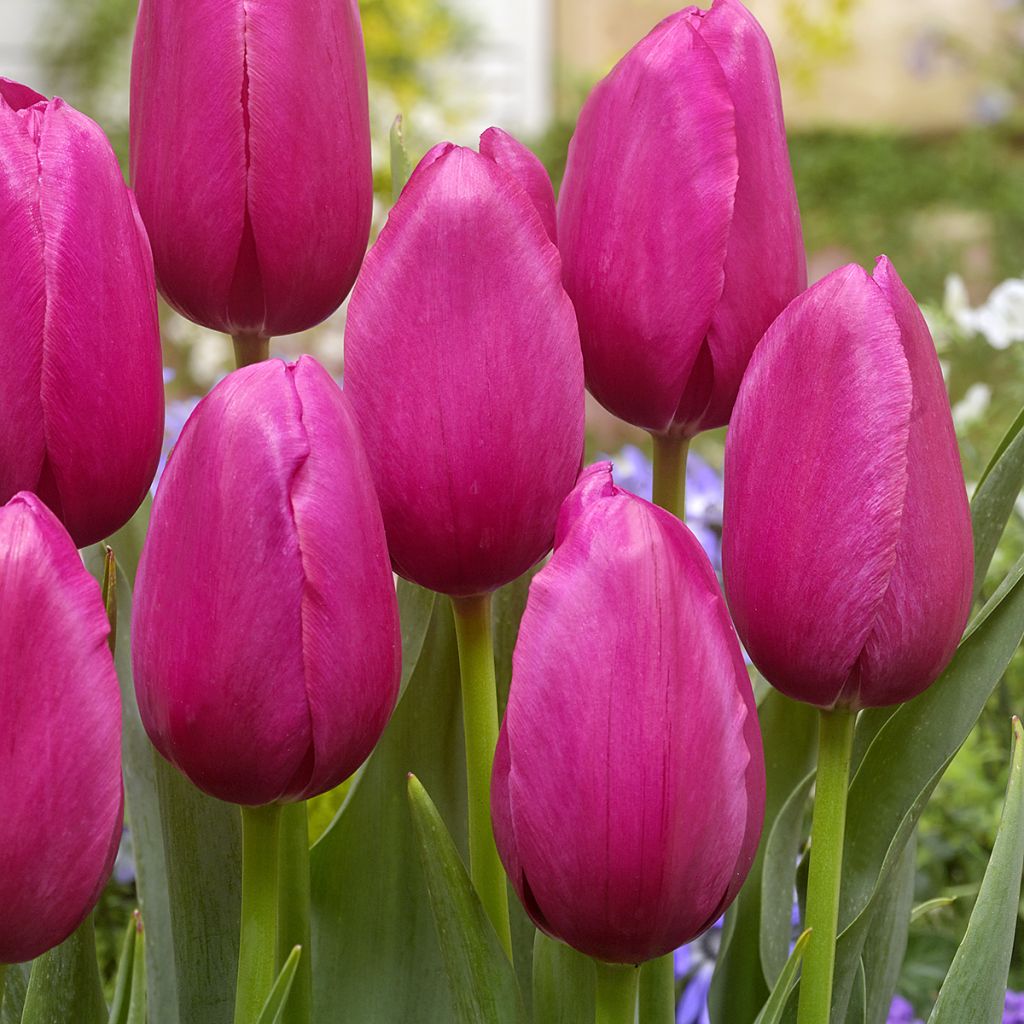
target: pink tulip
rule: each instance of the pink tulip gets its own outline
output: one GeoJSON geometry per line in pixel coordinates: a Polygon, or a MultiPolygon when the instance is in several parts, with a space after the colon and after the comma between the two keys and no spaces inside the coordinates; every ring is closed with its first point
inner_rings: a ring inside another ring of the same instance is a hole
{"type": "Polygon", "coordinates": [[[727,423],[742,376],[753,349],[773,319],[807,283],[800,224],[787,150],[777,73],[771,47],[760,26],[738,0],[717,0],[709,11],[688,7],[662,22],[621,60],[587,99],[572,142],[559,206],[559,242],[565,264],[565,282],[578,314],[589,390],[613,413],[656,434],[687,436],[727,423]]]}
{"type": "Polygon", "coordinates": [[[636,963],[665,954],[709,928],[737,895],[757,850],[764,810],[764,762],[750,682],[712,567],[696,539],[674,516],[613,486],[608,463],[589,468],[561,509],[553,557],[532,582],[514,655],[512,687],[496,755],[491,793],[495,837],[505,867],[529,915],[540,928],[590,956],[609,962],[636,963]]]}
{"type": "Polygon", "coordinates": [[[152,256],[131,194],[125,186],[114,153],[98,125],[57,98],[50,101],[22,85],[0,78],[0,504],[22,489],[36,492],[63,522],[79,547],[93,543],[121,528],[139,507],[155,474],[163,436],[163,383],[152,256]]]}
{"type": "Polygon", "coordinates": [[[879,258],[873,278],[855,264],[835,271],[792,303],[770,329],[755,354],[742,387],[727,442],[723,556],[727,594],[739,634],[756,665],[773,685],[789,696],[823,707],[881,706],[907,700],[931,685],[953,655],[969,613],[973,574],[971,523],[948,399],[931,336],[915,302],[886,258],[879,258]]]}
{"type": "Polygon", "coordinates": [[[0,719],[4,736],[0,753],[0,965],[31,960],[64,941],[78,927],[96,903],[112,869],[122,829],[120,690],[108,644],[109,626],[97,584],[84,567],[68,534],[37,496],[21,492],[0,509],[0,719]]]}
{"type": "Polygon", "coordinates": [[[400,671],[397,604],[380,514],[359,438],[342,393],[320,365],[305,355],[294,366],[271,360],[230,374],[199,404],[186,425],[159,486],[136,584],[132,657],[142,722],[158,750],[203,790],[223,800],[252,805],[309,798],[339,784],[359,767],[379,738],[396,703],[400,671]]]}
{"type": "Polygon", "coordinates": [[[483,155],[445,143],[431,150],[416,169],[367,259],[350,304],[345,342],[346,384],[374,472],[394,568],[403,576],[432,589],[458,597],[486,593],[519,576],[549,550],[560,503],[575,483],[583,450],[584,402],[582,362],[574,313],[561,284],[559,256],[545,229],[542,190],[518,143],[492,131],[482,141],[483,155]]]}
{"type": "Polygon", "coordinates": [[[310,328],[337,309],[354,283],[365,249],[373,211],[366,67],[356,0],[187,0],[141,0],[132,69],[131,167],[140,207],[153,243],[159,285],[167,300],[188,318],[224,332],[280,335],[310,328]]]}

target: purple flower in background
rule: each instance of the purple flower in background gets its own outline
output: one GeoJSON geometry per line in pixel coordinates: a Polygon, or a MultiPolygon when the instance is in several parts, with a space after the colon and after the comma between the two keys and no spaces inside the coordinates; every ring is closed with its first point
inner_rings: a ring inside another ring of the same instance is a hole
{"type": "Polygon", "coordinates": [[[1024,992],[1007,991],[1003,1019],[1003,1024],[1024,1024],[1024,992]]]}
{"type": "Polygon", "coordinates": [[[917,1018],[913,1007],[908,1000],[897,994],[892,1002],[887,1020],[887,1024],[922,1024],[922,1022],[917,1018]]]}
{"type": "MultiPolygon", "coordinates": [[[[717,572],[721,572],[721,533],[723,490],[721,477],[700,455],[690,451],[686,471],[686,522],[701,544],[717,572]]],[[[614,477],[619,486],[647,500],[652,500],[653,470],[651,461],[641,448],[627,443],[616,456],[601,455],[598,459],[611,458],[614,477]]]]}
{"type": "Polygon", "coordinates": [[[708,995],[721,940],[723,919],[719,919],[709,930],[692,942],[676,950],[674,956],[676,978],[682,982],[682,989],[677,1005],[676,1024],[710,1024],[708,1005],[708,995]]]}

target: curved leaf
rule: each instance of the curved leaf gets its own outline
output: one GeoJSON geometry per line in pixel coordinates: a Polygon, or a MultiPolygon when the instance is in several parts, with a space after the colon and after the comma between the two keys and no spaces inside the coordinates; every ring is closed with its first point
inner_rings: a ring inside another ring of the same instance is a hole
{"type": "Polygon", "coordinates": [[[256,1024],[279,1024],[289,997],[302,954],[301,946],[295,946],[292,950],[282,967],[262,1009],[256,1024]]]}
{"type": "Polygon", "coordinates": [[[594,1003],[596,982],[594,964],[590,958],[566,945],[538,931],[536,935],[533,960],[533,1024],[593,1024],[595,1011],[594,1003]]]}
{"type": "Polygon", "coordinates": [[[756,1019],[755,1024],[779,1024],[783,1018],[787,1003],[796,981],[797,972],[811,935],[809,928],[801,934],[794,945],[778,977],[766,1003],[756,1019]]]}
{"type": "Polygon", "coordinates": [[[97,960],[93,921],[91,914],[69,939],[33,962],[22,1018],[22,1024],[52,1024],[72,1021],[76,1024],[107,1024],[108,1012],[103,996],[97,960]]]}

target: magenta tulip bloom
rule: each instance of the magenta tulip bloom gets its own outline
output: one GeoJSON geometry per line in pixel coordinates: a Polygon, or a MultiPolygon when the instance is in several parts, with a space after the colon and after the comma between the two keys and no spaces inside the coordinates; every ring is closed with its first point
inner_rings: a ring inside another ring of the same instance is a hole
{"type": "Polygon", "coordinates": [[[700,934],[718,918],[738,893],[755,855],[763,820],[765,776],[760,734],[749,677],[712,568],[697,540],[674,516],[613,486],[608,463],[589,468],[562,508],[552,561],[534,577],[514,654],[512,686],[496,754],[491,788],[495,840],[514,887],[537,926],[586,954],[608,962],[637,963],[664,954],[700,934]]]}
{"type": "Polygon", "coordinates": [[[25,86],[0,78],[0,504],[22,489],[36,492],[65,525],[79,547],[91,544],[115,532],[131,518],[146,494],[155,473],[163,436],[163,385],[153,266],[149,245],[111,147],[97,124],[58,99],[49,101],[25,86]]]}
{"type": "Polygon", "coordinates": [[[135,590],[132,664],[142,720],[156,748],[200,788],[221,799],[247,805],[306,799],[334,787],[354,772],[378,740],[396,703],[400,671],[397,603],[380,515],[363,451],[345,399],[326,371],[308,356],[294,365],[272,360],[233,373],[213,389],[189,418],[159,486],[135,590]]]}
{"type": "Polygon", "coordinates": [[[132,69],[131,150],[132,179],[153,245],[159,285],[167,300],[188,318],[221,331],[276,336],[316,325],[338,308],[353,284],[365,250],[373,210],[366,66],[356,0],[141,0],[132,69]]]}
{"type": "Polygon", "coordinates": [[[430,151],[413,174],[367,259],[350,304],[345,341],[346,385],[366,445],[380,500],[395,571],[423,586],[457,597],[486,593],[519,576],[550,549],[559,506],[575,482],[583,452],[584,399],[582,360],[573,308],[561,285],[559,257],[546,229],[545,199],[538,174],[516,141],[492,129],[481,142],[483,155],[445,143],[430,151]]]}
{"type": "Polygon", "coordinates": [[[112,868],[122,830],[121,731],[119,686],[108,644],[109,627],[98,585],[85,569],[68,534],[37,496],[21,492],[0,509],[0,719],[4,737],[0,750],[0,965],[31,960],[64,941],[95,906],[112,868]]]}
{"type": "Polygon", "coordinates": [[[657,434],[688,436],[727,423],[742,376],[753,349],[773,319],[807,283],[798,209],[787,151],[777,73],[770,45],[760,26],[738,0],[716,0],[710,11],[689,7],[666,19],[636,45],[592,92],[582,111],[571,146],[559,206],[559,242],[565,266],[565,282],[578,314],[589,389],[613,414],[657,434]]]}
{"type": "Polygon", "coordinates": [[[769,330],[752,361],[740,393],[726,447],[723,561],[727,594],[739,634],[755,664],[772,684],[790,697],[828,708],[881,706],[908,700],[932,684],[952,657],[968,617],[973,581],[973,549],[968,505],[948,399],[931,336],[915,302],[886,258],[879,258],[873,278],[856,264],[837,270],[794,301],[769,330]]]}

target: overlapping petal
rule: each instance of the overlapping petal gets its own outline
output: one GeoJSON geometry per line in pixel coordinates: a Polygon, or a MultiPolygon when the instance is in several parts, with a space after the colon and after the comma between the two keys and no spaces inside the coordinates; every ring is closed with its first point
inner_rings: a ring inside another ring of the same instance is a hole
{"type": "Polygon", "coordinates": [[[6,735],[17,738],[0,746],[0,964],[28,961],[63,941],[94,907],[112,867],[122,829],[120,694],[107,639],[109,628],[97,584],[83,566],[70,538],[49,510],[34,495],[22,493],[0,509],[0,715],[6,735]]]}
{"type": "Polygon", "coordinates": [[[552,242],[557,244],[557,217],[554,190],[547,172],[537,156],[513,136],[499,128],[491,127],[480,136],[479,153],[491,159],[518,180],[533,202],[552,242]]]}
{"type": "Polygon", "coordinates": [[[394,568],[403,575],[434,590],[462,595],[486,592],[518,576],[541,557],[550,546],[559,505],[576,480],[583,447],[583,381],[577,329],[571,304],[561,286],[559,259],[530,200],[518,182],[492,160],[460,147],[440,146],[430,152],[411,177],[364,266],[351,301],[346,330],[346,385],[374,473],[394,568]]]}

